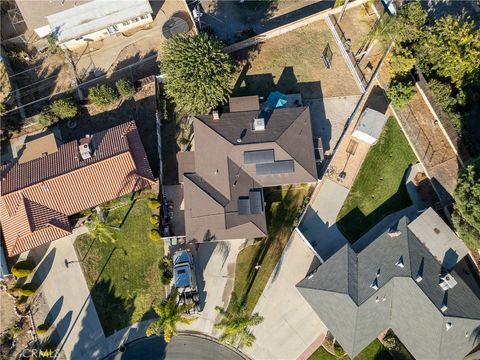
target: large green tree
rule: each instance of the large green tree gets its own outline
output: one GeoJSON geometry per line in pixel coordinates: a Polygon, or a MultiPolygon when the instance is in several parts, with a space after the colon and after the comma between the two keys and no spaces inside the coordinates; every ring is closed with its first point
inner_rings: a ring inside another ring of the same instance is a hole
{"type": "Polygon", "coordinates": [[[219,339],[220,342],[227,343],[233,345],[237,345],[239,341],[243,344],[248,347],[252,346],[256,339],[249,327],[260,324],[264,319],[257,312],[252,315],[247,314],[244,303],[239,300],[235,292],[232,294],[228,310],[218,306],[215,308],[222,317],[219,323],[215,324],[215,329],[221,329],[223,332],[219,339]]]}
{"type": "Polygon", "coordinates": [[[168,344],[173,336],[178,335],[177,326],[178,323],[189,324],[197,318],[183,315],[192,307],[187,305],[179,305],[177,298],[178,290],[174,289],[168,298],[160,304],[153,304],[153,309],[158,316],[158,319],[152,322],[146,331],[146,336],[159,335],[163,332],[164,339],[168,344]]]}
{"type": "Polygon", "coordinates": [[[452,218],[454,225],[462,240],[472,249],[480,249],[480,160],[477,160],[476,165],[469,165],[465,171],[461,175],[454,193],[455,204],[452,218]]]}
{"type": "Polygon", "coordinates": [[[437,19],[434,24],[423,33],[421,40],[416,48],[417,58],[422,65],[422,69],[429,70],[433,70],[439,75],[446,78],[450,78],[452,82],[459,89],[464,85],[470,83],[478,72],[480,68],[480,30],[476,29],[474,23],[470,21],[464,21],[456,17],[448,16],[437,19]]]}
{"type": "Polygon", "coordinates": [[[166,42],[164,46],[160,68],[162,73],[166,76],[165,85],[165,93],[172,98],[178,108],[190,114],[205,114],[226,100],[232,89],[232,76],[234,68],[230,55],[223,51],[224,44],[213,36],[206,33],[201,33],[197,35],[181,34],[166,42]]]}

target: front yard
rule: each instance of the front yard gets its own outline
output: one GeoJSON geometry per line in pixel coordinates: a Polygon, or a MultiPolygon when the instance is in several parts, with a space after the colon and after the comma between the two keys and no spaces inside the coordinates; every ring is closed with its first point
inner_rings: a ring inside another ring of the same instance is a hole
{"type": "Polygon", "coordinates": [[[242,250],[239,254],[237,258],[234,287],[233,291],[244,301],[248,313],[252,312],[280,257],[290,237],[294,225],[301,210],[305,204],[305,199],[313,188],[310,188],[306,185],[301,185],[296,187],[270,188],[265,189],[267,223],[269,236],[242,250]],[[257,265],[261,267],[255,269],[257,265]]]}
{"type": "MultiPolygon", "coordinates": [[[[147,232],[152,226],[149,220],[152,212],[147,204],[150,197],[156,197],[152,191],[146,190],[137,198],[120,230],[116,231],[116,241],[112,243],[100,242],[88,234],[82,235],[77,238],[74,244],[79,258],[82,262],[85,278],[90,289],[94,304],[106,336],[110,335],[115,331],[134,323],[155,316],[151,311],[151,304],[162,300],[165,295],[165,290],[160,280],[159,260],[164,256],[163,241],[154,242],[148,238],[147,232]]],[[[109,215],[107,221],[118,226],[124,215],[129,204],[112,211],[109,215]]]]}
{"type": "Polygon", "coordinates": [[[379,141],[369,151],[345,202],[337,217],[337,223],[340,229],[350,242],[354,242],[387,215],[412,205],[404,182],[404,177],[409,165],[417,162],[416,158],[395,118],[389,117],[379,141]]]}
{"type": "MultiPolygon", "coordinates": [[[[388,352],[379,340],[375,340],[363,350],[360,354],[356,356],[353,360],[392,360],[392,358],[388,352]]],[[[351,359],[346,355],[337,357],[328,352],[321,346],[310,356],[308,360],[334,360],[339,359],[346,360],[351,359]]]]}

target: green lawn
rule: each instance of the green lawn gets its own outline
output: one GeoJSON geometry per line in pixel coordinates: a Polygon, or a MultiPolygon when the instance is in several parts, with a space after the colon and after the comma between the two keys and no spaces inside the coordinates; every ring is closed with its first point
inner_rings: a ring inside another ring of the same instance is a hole
{"type": "MultiPolygon", "coordinates": [[[[91,292],[94,303],[104,331],[107,336],[124,327],[153,316],[150,310],[152,302],[164,299],[165,291],[160,281],[159,260],[164,254],[163,241],[155,242],[148,239],[147,232],[152,226],[149,220],[152,211],[147,207],[148,198],[155,195],[145,191],[136,201],[122,227],[117,233],[117,239],[115,243],[103,243],[93,238],[88,234],[82,235],[76,239],[75,244],[79,259],[83,259],[82,264],[86,280],[91,292]]],[[[117,216],[122,217],[125,213],[125,208],[120,207],[109,214],[108,219],[113,222],[117,216]]]]}
{"type": "MultiPolygon", "coordinates": [[[[353,360],[392,360],[392,358],[387,351],[380,342],[380,341],[376,339],[369,345],[358,355],[353,360]]],[[[342,357],[337,357],[327,352],[321,345],[309,358],[308,360],[336,360],[340,359],[345,360],[351,359],[346,355],[342,357]]]]}
{"type": "Polygon", "coordinates": [[[415,163],[417,160],[396,120],[390,116],[379,140],[369,151],[345,202],[337,218],[337,223],[344,234],[352,243],[387,215],[412,205],[404,182],[404,176],[410,164],[415,163]]]}
{"type": "Polygon", "coordinates": [[[245,302],[246,309],[251,314],[281,255],[286,244],[291,234],[294,223],[301,208],[305,198],[309,190],[307,186],[300,186],[295,188],[284,188],[280,189],[270,188],[265,189],[267,221],[269,236],[242,250],[239,254],[237,258],[234,287],[233,291],[245,302]],[[257,263],[261,266],[259,270],[254,270],[257,263]]]}

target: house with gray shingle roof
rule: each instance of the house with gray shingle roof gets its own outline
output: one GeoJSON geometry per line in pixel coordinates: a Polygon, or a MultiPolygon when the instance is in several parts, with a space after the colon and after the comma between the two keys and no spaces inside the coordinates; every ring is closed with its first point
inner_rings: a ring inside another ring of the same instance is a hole
{"type": "Polygon", "coordinates": [[[344,349],[352,357],[357,356],[373,339],[390,328],[416,359],[429,360],[446,360],[463,359],[478,343],[480,335],[480,283],[477,269],[470,262],[467,248],[453,232],[431,208],[411,222],[405,217],[394,224],[380,236],[362,248],[354,248],[347,244],[298,284],[297,288],[344,349]]]}
{"type": "Polygon", "coordinates": [[[269,110],[261,110],[257,99],[246,99],[232,98],[230,112],[193,117],[194,136],[194,151],[179,153],[178,157],[180,182],[183,183],[186,237],[188,241],[214,239],[219,240],[262,237],[267,235],[267,228],[262,187],[315,182],[318,178],[314,153],[310,115],[308,107],[294,107],[269,110]]]}

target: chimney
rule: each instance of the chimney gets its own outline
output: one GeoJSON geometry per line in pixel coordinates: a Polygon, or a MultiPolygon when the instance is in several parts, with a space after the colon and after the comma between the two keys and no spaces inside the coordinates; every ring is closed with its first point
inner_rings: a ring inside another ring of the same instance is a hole
{"type": "Polygon", "coordinates": [[[401,235],[401,231],[399,230],[390,230],[388,233],[388,235],[392,238],[393,238],[397,237],[401,235]]]}
{"type": "Polygon", "coordinates": [[[93,156],[93,152],[92,143],[93,137],[89,135],[86,135],[85,138],[80,139],[79,142],[79,150],[82,160],[86,160],[92,157],[93,156]]]}
{"type": "Polygon", "coordinates": [[[212,117],[213,121],[219,121],[220,119],[220,115],[218,111],[217,110],[213,110],[212,113],[212,117]]]}
{"type": "Polygon", "coordinates": [[[265,129],[265,119],[263,118],[256,118],[253,120],[252,129],[254,131],[264,131],[265,129]]]}
{"type": "Polygon", "coordinates": [[[439,279],[441,280],[441,281],[439,285],[445,291],[454,287],[457,283],[457,282],[451,274],[447,274],[439,279]]]}

